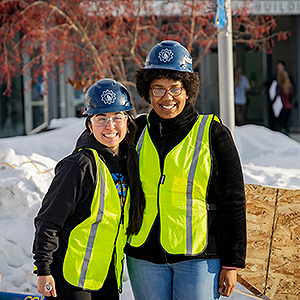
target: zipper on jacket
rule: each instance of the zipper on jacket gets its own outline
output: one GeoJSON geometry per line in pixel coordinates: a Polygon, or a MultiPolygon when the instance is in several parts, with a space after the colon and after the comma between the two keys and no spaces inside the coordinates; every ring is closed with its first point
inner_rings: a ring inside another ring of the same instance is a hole
{"type": "MultiPolygon", "coordinates": [[[[160,185],[163,185],[165,181],[166,175],[162,174],[164,173],[164,166],[165,158],[167,154],[164,156],[162,155],[162,151],[164,144],[165,137],[163,136],[162,131],[162,125],[163,124],[159,123],[159,128],[161,139],[162,137],[161,143],[161,147],[160,151],[157,151],[159,155],[160,167],[160,171],[161,173],[158,186],[157,195],[157,203],[158,215],[158,219],[159,225],[158,223],[159,229],[159,241],[160,239],[161,231],[160,226],[161,228],[160,217],[159,202],[160,196],[160,192],[159,194],[160,189],[160,185]]],[[[163,252],[163,255],[165,263],[168,263],[167,254],[162,248],[163,252]]],[[[160,245],[160,240],[159,243],[160,245]]]]}
{"type": "Polygon", "coordinates": [[[165,175],[161,174],[160,181],[159,183],[161,184],[159,185],[164,184],[165,179],[165,175]]]}
{"type": "Polygon", "coordinates": [[[159,126],[160,136],[163,137],[162,132],[162,125],[160,121],[159,126]]]}

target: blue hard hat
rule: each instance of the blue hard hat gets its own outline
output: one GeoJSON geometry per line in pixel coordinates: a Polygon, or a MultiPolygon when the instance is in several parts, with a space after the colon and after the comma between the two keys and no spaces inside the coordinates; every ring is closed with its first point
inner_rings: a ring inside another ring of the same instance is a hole
{"type": "Polygon", "coordinates": [[[192,58],[188,50],[182,45],[179,42],[168,40],[163,41],[152,48],[148,54],[145,62],[144,69],[166,69],[184,72],[188,72],[193,73],[192,64],[192,58]]]}
{"type": "Polygon", "coordinates": [[[87,91],[85,94],[83,115],[89,114],[94,115],[94,114],[114,112],[123,111],[128,111],[133,109],[133,105],[130,101],[130,96],[128,90],[121,84],[112,79],[101,79],[93,84],[87,91]]]}

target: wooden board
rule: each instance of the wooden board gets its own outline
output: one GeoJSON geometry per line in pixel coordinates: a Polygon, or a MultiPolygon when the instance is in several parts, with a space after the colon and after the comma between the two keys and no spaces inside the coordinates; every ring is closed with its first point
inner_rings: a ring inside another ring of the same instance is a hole
{"type": "Polygon", "coordinates": [[[240,279],[242,285],[248,284],[261,293],[265,295],[272,300],[300,300],[300,190],[293,190],[245,184],[247,204],[247,249],[246,268],[238,271],[240,279]]]}

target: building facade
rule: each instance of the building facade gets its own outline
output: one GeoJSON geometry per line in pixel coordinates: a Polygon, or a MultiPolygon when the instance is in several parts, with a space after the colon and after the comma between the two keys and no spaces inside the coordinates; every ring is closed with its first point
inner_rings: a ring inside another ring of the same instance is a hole
{"type": "MultiPolygon", "coordinates": [[[[260,52],[251,50],[244,44],[239,44],[233,43],[233,52],[234,66],[241,66],[251,85],[251,89],[248,95],[248,102],[246,110],[246,123],[262,125],[270,127],[270,101],[268,97],[268,88],[275,73],[276,62],[280,60],[284,61],[295,88],[293,100],[293,107],[290,128],[291,132],[299,132],[300,128],[300,111],[299,107],[300,75],[300,1],[251,1],[250,10],[254,15],[272,15],[276,18],[277,26],[276,31],[290,31],[291,35],[288,39],[279,41],[275,38],[275,43],[272,54],[268,54],[264,50],[260,52]]],[[[203,113],[213,112],[218,113],[219,108],[218,71],[218,52],[217,47],[212,53],[204,57],[200,64],[199,71],[201,79],[201,97],[197,104],[198,110],[205,112],[203,113]]],[[[244,1],[232,1],[232,7],[241,6],[244,1]]]]}
{"type": "MultiPolygon", "coordinates": [[[[272,1],[263,0],[259,1],[251,1],[250,7],[253,14],[270,15],[276,16],[278,26],[276,30],[289,30],[292,34],[287,40],[279,42],[275,39],[275,45],[272,54],[268,54],[264,51],[251,51],[245,44],[234,44],[233,50],[234,64],[242,67],[251,84],[251,89],[248,95],[248,103],[246,111],[246,123],[262,125],[269,127],[270,123],[268,92],[268,86],[275,73],[275,67],[276,61],[281,60],[285,61],[286,69],[291,76],[296,88],[290,128],[292,132],[299,132],[300,124],[299,94],[300,86],[300,1],[272,1]]],[[[35,133],[46,129],[51,119],[79,116],[83,100],[83,91],[77,91],[67,83],[67,79],[71,74],[71,65],[65,65],[63,72],[57,68],[56,76],[48,78],[48,93],[43,93],[45,88],[42,78],[29,89],[29,83],[33,70],[23,76],[19,76],[14,79],[12,96],[8,97],[3,95],[4,86],[0,86],[0,138],[35,133]]],[[[210,54],[203,57],[198,69],[201,82],[200,96],[196,104],[197,110],[202,113],[219,113],[218,68],[218,50],[216,46],[210,54]]],[[[244,1],[236,1],[232,0],[232,7],[242,5],[244,1]]],[[[24,59],[26,64],[26,56],[24,59]]]]}

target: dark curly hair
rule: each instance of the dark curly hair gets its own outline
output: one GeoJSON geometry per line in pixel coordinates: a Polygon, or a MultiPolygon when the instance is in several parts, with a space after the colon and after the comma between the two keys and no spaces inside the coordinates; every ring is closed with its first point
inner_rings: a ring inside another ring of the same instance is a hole
{"type": "Polygon", "coordinates": [[[138,93],[146,102],[151,103],[149,91],[150,91],[150,85],[153,80],[158,79],[171,79],[175,81],[181,81],[186,92],[188,97],[187,102],[194,104],[200,87],[200,83],[199,76],[197,72],[192,73],[188,72],[182,72],[173,70],[163,69],[146,69],[140,68],[137,69],[133,78],[136,80],[136,88],[138,93]]]}

